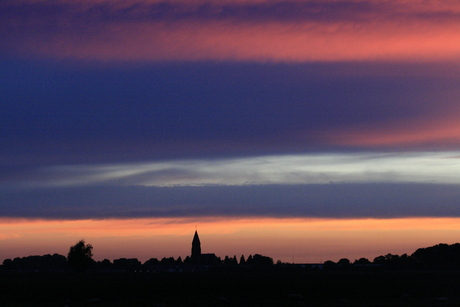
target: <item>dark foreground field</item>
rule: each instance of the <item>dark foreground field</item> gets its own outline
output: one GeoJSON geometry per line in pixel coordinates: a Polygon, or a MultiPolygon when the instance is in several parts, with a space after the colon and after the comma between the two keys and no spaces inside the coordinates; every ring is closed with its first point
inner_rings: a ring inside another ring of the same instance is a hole
{"type": "Polygon", "coordinates": [[[5,273],[0,275],[0,306],[228,306],[454,306],[460,306],[460,272],[421,272],[354,272],[298,271],[290,272],[268,271],[178,273],[94,273],[81,274],[61,273],[5,273]]]}

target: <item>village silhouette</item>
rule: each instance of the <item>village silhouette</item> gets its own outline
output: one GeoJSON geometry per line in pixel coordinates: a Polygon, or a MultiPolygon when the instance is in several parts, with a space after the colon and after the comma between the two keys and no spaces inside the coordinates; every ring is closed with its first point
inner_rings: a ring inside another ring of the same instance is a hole
{"type": "Polygon", "coordinates": [[[96,261],[92,259],[93,245],[82,240],[71,246],[67,255],[51,254],[40,256],[17,257],[13,259],[5,259],[0,267],[0,306],[339,306],[343,305],[364,306],[426,306],[442,305],[460,306],[460,244],[441,244],[418,249],[410,255],[385,254],[371,260],[362,258],[351,261],[345,257],[336,262],[329,260],[322,263],[285,263],[259,254],[249,255],[219,257],[212,253],[202,253],[199,235],[196,230],[191,243],[191,254],[184,259],[171,257],[151,258],[143,263],[135,258],[96,261]]]}

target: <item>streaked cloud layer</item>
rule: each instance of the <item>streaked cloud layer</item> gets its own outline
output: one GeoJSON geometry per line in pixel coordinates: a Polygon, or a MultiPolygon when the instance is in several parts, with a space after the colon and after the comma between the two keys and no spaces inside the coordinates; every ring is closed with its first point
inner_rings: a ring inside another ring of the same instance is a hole
{"type": "Polygon", "coordinates": [[[0,47],[7,54],[15,54],[88,60],[115,61],[119,60],[138,61],[182,61],[211,60],[228,61],[273,61],[277,62],[382,60],[413,61],[459,60],[460,7],[456,1],[424,1],[420,0],[404,1],[373,0],[365,1],[135,1],[131,0],[121,1],[77,1],[7,0],[0,3],[0,47]]]}
{"type": "MultiPolygon", "coordinates": [[[[88,165],[68,165],[44,167],[18,176],[22,179],[15,184],[22,187],[65,187],[94,185],[143,186],[167,186],[266,185],[274,185],[348,183],[417,183],[460,184],[460,152],[431,152],[369,153],[315,154],[265,156],[225,159],[207,159],[175,160],[144,163],[88,165]]],[[[2,179],[7,181],[8,177],[2,179]]]]}
{"type": "Polygon", "coordinates": [[[361,218],[365,217],[386,218],[411,217],[460,217],[460,210],[458,203],[460,199],[460,193],[457,185],[429,184],[381,184],[353,184],[265,185],[178,187],[106,186],[94,186],[59,188],[47,188],[23,190],[1,190],[0,199],[3,205],[0,209],[0,215],[7,217],[15,217],[69,219],[109,218],[172,217],[237,216],[294,217],[361,218]]]}
{"type": "Polygon", "coordinates": [[[145,163],[81,165],[43,166],[34,171],[30,169],[7,173],[2,179],[4,183],[0,190],[1,216],[14,217],[69,219],[110,218],[173,217],[238,216],[348,218],[449,217],[460,217],[460,209],[457,205],[460,201],[459,182],[460,152],[408,152],[404,153],[369,153],[286,155],[226,159],[174,160],[145,163]]]}
{"type": "Polygon", "coordinates": [[[90,218],[241,216],[358,218],[367,217],[389,218],[418,216],[458,217],[460,118],[460,6],[457,1],[340,1],[197,1],[5,0],[0,3],[0,184],[1,216],[67,219],[90,218]]]}

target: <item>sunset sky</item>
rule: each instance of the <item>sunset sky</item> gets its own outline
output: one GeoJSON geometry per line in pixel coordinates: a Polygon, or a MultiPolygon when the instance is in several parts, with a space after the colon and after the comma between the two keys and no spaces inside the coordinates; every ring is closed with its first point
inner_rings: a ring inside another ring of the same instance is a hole
{"type": "Polygon", "coordinates": [[[71,245],[83,238],[94,246],[95,259],[184,257],[190,254],[191,241],[196,228],[200,235],[203,252],[214,252],[219,256],[261,253],[286,262],[317,262],[347,258],[374,257],[388,253],[412,253],[417,248],[442,243],[458,243],[460,236],[460,5],[457,0],[293,0],[289,1],[265,0],[1,0],[0,5],[0,260],[33,254],[66,253],[71,245]]]}

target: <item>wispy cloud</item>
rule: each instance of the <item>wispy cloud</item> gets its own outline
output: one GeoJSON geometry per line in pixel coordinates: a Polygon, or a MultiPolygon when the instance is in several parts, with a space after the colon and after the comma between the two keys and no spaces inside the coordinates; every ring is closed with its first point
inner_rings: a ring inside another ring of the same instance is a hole
{"type": "Polygon", "coordinates": [[[370,217],[387,218],[421,216],[460,216],[457,204],[460,199],[458,172],[460,167],[460,152],[425,152],[421,153],[371,153],[271,156],[231,159],[167,161],[150,163],[98,165],[59,166],[42,168],[19,181],[10,181],[0,189],[0,200],[3,204],[0,216],[71,219],[94,218],[161,217],[246,216],[355,218],[370,217]]]}
{"type": "Polygon", "coordinates": [[[393,1],[279,1],[176,2],[138,1],[71,1],[6,1],[1,4],[1,48],[5,53],[89,60],[115,61],[210,60],[288,61],[395,60],[453,60],[458,61],[459,46],[455,42],[460,31],[460,10],[458,4],[452,2],[414,1],[397,2],[393,1]]]}
{"type": "Polygon", "coordinates": [[[359,153],[341,154],[335,153],[267,156],[224,159],[206,159],[176,160],[144,163],[122,163],[118,164],[51,166],[29,171],[29,177],[23,175],[17,185],[32,187],[107,185],[180,186],[225,185],[304,184],[349,183],[406,182],[460,184],[458,176],[460,169],[459,152],[405,152],[401,153],[359,153]]]}
{"type": "Polygon", "coordinates": [[[424,100],[433,102],[429,112],[418,110],[414,107],[414,112],[419,116],[412,116],[409,118],[402,117],[398,119],[395,118],[379,125],[370,126],[358,124],[354,127],[343,128],[327,132],[323,135],[325,139],[329,139],[333,143],[338,144],[357,145],[373,147],[396,146],[415,149],[421,146],[431,146],[440,150],[446,148],[451,148],[460,142],[460,127],[459,106],[458,99],[460,92],[454,91],[450,93],[441,93],[441,97],[446,98],[445,102],[435,97],[416,98],[420,102],[424,100]]]}

